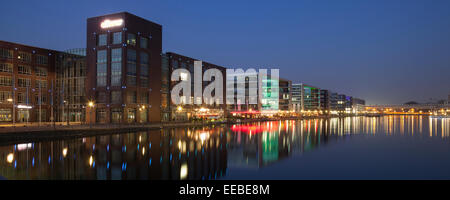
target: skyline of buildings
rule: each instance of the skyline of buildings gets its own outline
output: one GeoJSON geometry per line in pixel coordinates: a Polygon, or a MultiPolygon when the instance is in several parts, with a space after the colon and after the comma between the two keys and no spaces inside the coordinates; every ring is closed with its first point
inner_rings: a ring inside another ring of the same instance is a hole
{"type": "MultiPolygon", "coordinates": [[[[193,63],[196,59],[171,52],[162,53],[162,26],[126,12],[121,12],[87,19],[87,48],[70,49],[62,52],[0,41],[1,46],[2,82],[2,108],[0,112],[0,121],[27,122],[43,122],[58,121],[96,123],[140,123],[200,119],[220,119],[234,116],[248,118],[277,115],[286,116],[301,114],[305,111],[327,113],[332,110],[349,113],[354,112],[352,97],[344,95],[337,95],[345,98],[336,101],[327,91],[301,83],[300,94],[297,82],[280,78],[278,84],[279,91],[272,91],[273,83],[263,83],[263,99],[254,106],[246,102],[241,105],[207,105],[203,103],[201,106],[174,105],[170,97],[170,91],[176,82],[170,81],[170,75],[174,69],[182,68],[188,70],[193,75],[193,63]],[[271,93],[278,97],[278,104],[274,105],[270,99],[271,93]]],[[[218,65],[203,62],[203,71],[210,68],[217,68],[225,74],[225,68],[218,65]]],[[[249,77],[245,75],[246,87],[245,96],[249,95],[249,77]]]]}

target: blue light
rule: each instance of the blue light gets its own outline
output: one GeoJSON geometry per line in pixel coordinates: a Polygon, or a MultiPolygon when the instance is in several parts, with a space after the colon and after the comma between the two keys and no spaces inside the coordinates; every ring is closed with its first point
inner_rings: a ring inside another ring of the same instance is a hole
{"type": "Polygon", "coordinates": [[[32,161],[32,165],[34,168],[35,162],[35,158],[33,156],[32,161]]]}
{"type": "Polygon", "coordinates": [[[110,165],[109,161],[108,163],[107,161],[107,169],[109,169],[110,165]]]}
{"type": "Polygon", "coordinates": [[[152,145],[150,141],[149,146],[149,148],[150,150],[152,145]]]}
{"type": "Polygon", "coordinates": [[[162,163],[163,159],[161,155],[160,159],[160,163],[162,163]]]}
{"type": "Polygon", "coordinates": [[[17,160],[15,160],[14,163],[14,168],[18,167],[17,166],[17,160]]]}
{"type": "Polygon", "coordinates": [[[51,161],[51,157],[49,155],[48,160],[49,165],[51,161]]]}
{"type": "Polygon", "coordinates": [[[140,147],[138,143],[137,148],[138,151],[140,147]]]}
{"type": "Polygon", "coordinates": [[[108,152],[110,148],[108,144],[107,146],[107,150],[108,152]]]}
{"type": "Polygon", "coordinates": [[[170,154],[170,161],[172,161],[172,154],[170,154]]]}
{"type": "Polygon", "coordinates": [[[152,158],[150,158],[149,161],[149,166],[153,165],[152,164],[152,158]]]}

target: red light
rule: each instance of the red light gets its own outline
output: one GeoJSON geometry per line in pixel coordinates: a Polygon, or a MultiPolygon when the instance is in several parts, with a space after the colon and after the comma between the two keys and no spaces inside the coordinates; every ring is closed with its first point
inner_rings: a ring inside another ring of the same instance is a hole
{"type": "Polygon", "coordinates": [[[271,124],[268,127],[266,123],[259,125],[233,125],[230,129],[234,132],[241,132],[251,134],[256,134],[260,133],[264,131],[269,131],[269,132],[278,130],[279,124],[277,121],[272,127],[272,122],[267,122],[271,124]]]}

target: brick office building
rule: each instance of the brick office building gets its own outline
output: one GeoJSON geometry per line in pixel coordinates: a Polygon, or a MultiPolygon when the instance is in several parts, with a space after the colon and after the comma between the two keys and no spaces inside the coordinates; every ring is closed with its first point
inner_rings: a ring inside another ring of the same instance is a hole
{"type": "MultiPolygon", "coordinates": [[[[213,64],[206,62],[202,62],[202,78],[204,72],[209,69],[217,69],[222,72],[223,83],[223,99],[222,104],[212,103],[214,104],[209,105],[205,103],[205,99],[202,100],[203,103],[200,105],[194,105],[194,61],[199,61],[196,59],[192,58],[171,52],[167,52],[163,57],[163,63],[162,68],[168,70],[166,79],[170,80],[170,76],[174,70],[179,69],[185,69],[189,71],[191,79],[191,94],[188,95],[191,96],[191,102],[193,105],[176,105],[171,101],[170,92],[174,85],[178,84],[178,81],[168,81],[168,105],[166,110],[168,115],[169,120],[174,121],[179,121],[204,118],[213,118],[220,119],[226,117],[226,87],[225,89],[226,81],[226,68],[213,64]]],[[[206,86],[210,84],[213,81],[202,81],[202,95],[206,86]]]]}
{"type": "Polygon", "coordinates": [[[162,26],[126,12],[107,15],[87,19],[87,46],[86,50],[87,60],[87,97],[91,106],[88,106],[86,113],[88,123],[134,123],[157,122],[161,121],[161,63],[162,41],[162,26]]]}
{"type": "MultiPolygon", "coordinates": [[[[75,77],[84,77],[83,72],[75,70],[70,70],[75,73],[68,73],[64,75],[62,72],[74,66],[78,69],[83,67],[85,63],[84,57],[53,50],[29,46],[10,42],[0,41],[0,122],[40,122],[63,121],[67,119],[71,121],[84,121],[83,117],[84,93],[78,94],[77,120],[70,120],[67,116],[72,115],[71,108],[73,98],[61,98],[76,90],[69,85],[75,77]],[[58,87],[59,83],[64,83],[66,92],[64,92],[63,87],[58,87]]],[[[80,84],[84,87],[84,79],[80,84]]]]}

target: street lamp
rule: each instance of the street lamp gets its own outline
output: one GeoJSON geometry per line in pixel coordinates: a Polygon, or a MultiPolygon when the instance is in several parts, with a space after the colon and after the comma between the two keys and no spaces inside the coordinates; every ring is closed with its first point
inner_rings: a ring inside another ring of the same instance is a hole
{"type": "Polygon", "coordinates": [[[95,105],[93,101],[89,101],[88,104],[88,105],[90,109],[89,108],[90,123],[90,128],[92,128],[92,109],[93,109],[95,105]]]}

